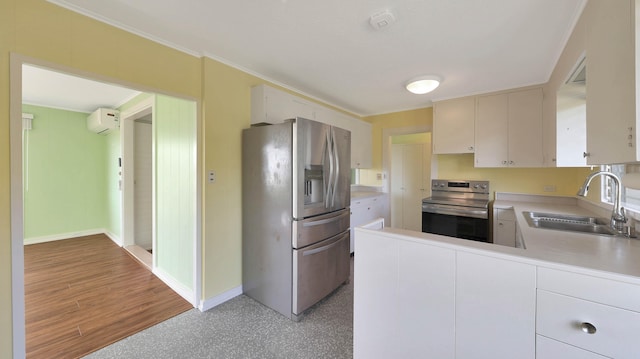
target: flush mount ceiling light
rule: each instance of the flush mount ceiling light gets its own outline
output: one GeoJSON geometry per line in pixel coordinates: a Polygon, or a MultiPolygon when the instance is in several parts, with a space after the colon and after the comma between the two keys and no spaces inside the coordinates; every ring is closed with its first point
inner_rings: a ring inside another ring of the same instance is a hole
{"type": "Polygon", "coordinates": [[[430,92],[436,89],[439,85],[442,80],[439,76],[430,75],[428,76],[423,76],[413,79],[406,84],[406,89],[411,92],[415,94],[425,94],[430,92]]]}

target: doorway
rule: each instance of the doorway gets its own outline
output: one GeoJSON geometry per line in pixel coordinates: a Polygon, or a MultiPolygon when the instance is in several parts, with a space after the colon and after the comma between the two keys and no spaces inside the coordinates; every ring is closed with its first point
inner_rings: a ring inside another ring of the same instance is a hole
{"type": "Polygon", "coordinates": [[[421,209],[422,199],[430,196],[431,158],[431,133],[419,133],[415,134],[392,136],[391,141],[391,217],[391,226],[416,231],[421,231],[421,209]]]}
{"type": "Polygon", "coordinates": [[[150,269],[154,268],[155,231],[154,218],[155,195],[154,178],[153,139],[154,96],[151,96],[121,114],[121,140],[122,162],[121,171],[122,207],[122,240],[124,248],[142,263],[150,269]]]}
{"type": "MultiPolygon", "coordinates": [[[[161,210],[158,216],[162,216],[162,227],[156,231],[162,235],[162,257],[158,264],[153,266],[153,273],[193,306],[197,308],[201,294],[201,246],[199,226],[201,222],[201,210],[198,205],[201,195],[201,180],[197,174],[199,170],[197,101],[178,98],[157,94],[154,106],[161,107],[163,128],[155,139],[154,155],[163,159],[159,168],[162,190],[157,192],[154,199],[161,210]],[[169,204],[177,193],[181,196],[179,206],[169,204]],[[182,145],[178,148],[171,146],[177,141],[182,145]]],[[[10,119],[11,177],[11,223],[12,327],[14,352],[19,353],[25,351],[24,252],[24,181],[22,105],[23,101],[23,65],[29,65],[87,80],[96,76],[75,69],[16,54],[11,54],[10,73],[10,119]]],[[[116,178],[108,178],[108,184],[114,186],[117,197],[112,198],[112,202],[121,208],[119,184],[125,185],[116,178]]],[[[108,165],[121,170],[107,171],[112,174],[123,173],[118,157],[108,159],[108,165]]],[[[117,230],[121,233],[121,216],[115,219],[117,230]]],[[[96,82],[118,82],[97,76],[96,82]]],[[[67,93],[58,88],[58,94],[67,93]]],[[[152,246],[157,246],[160,240],[152,246]]]]}

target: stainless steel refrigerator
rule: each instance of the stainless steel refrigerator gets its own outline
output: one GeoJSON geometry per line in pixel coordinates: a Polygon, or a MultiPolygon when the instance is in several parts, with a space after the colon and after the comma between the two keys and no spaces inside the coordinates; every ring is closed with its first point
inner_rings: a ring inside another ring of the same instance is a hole
{"type": "Polygon", "coordinates": [[[253,127],[243,130],[242,175],[242,210],[243,226],[242,261],[243,291],[247,295],[293,320],[299,320],[304,311],[328,295],[349,279],[350,269],[349,227],[350,219],[350,131],[302,118],[297,118],[281,124],[253,127]]]}

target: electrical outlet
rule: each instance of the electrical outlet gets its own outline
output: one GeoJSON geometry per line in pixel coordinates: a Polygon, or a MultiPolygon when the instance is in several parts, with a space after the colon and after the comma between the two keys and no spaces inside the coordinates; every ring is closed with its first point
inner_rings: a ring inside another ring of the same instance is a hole
{"type": "Polygon", "coordinates": [[[214,170],[210,170],[208,173],[208,182],[211,183],[215,183],[216,177],[215,171],[214,170]]]}
{"type": "Polygon", "coordinates": [[[544,192],[556,192],[556,186],[554,185],[544,185],[544,192]]]}
{"type": "Polygon", "coordinates": [[[376,174],[377,180],[382,180],[382,173],[378,173],[376,174]]]}

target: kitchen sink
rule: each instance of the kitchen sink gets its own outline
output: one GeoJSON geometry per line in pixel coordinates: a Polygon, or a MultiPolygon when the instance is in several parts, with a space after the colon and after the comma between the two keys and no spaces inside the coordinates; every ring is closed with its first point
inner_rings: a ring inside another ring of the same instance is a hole
{"type": "Polygon", "coordinates": [[[578,232],[593,234],[614,236],[616,233],[609,225],[609,219],[605,218],[584,216],[536,212],[523,211],[523,214],[530,227],[567,231],[578,232]]]}

